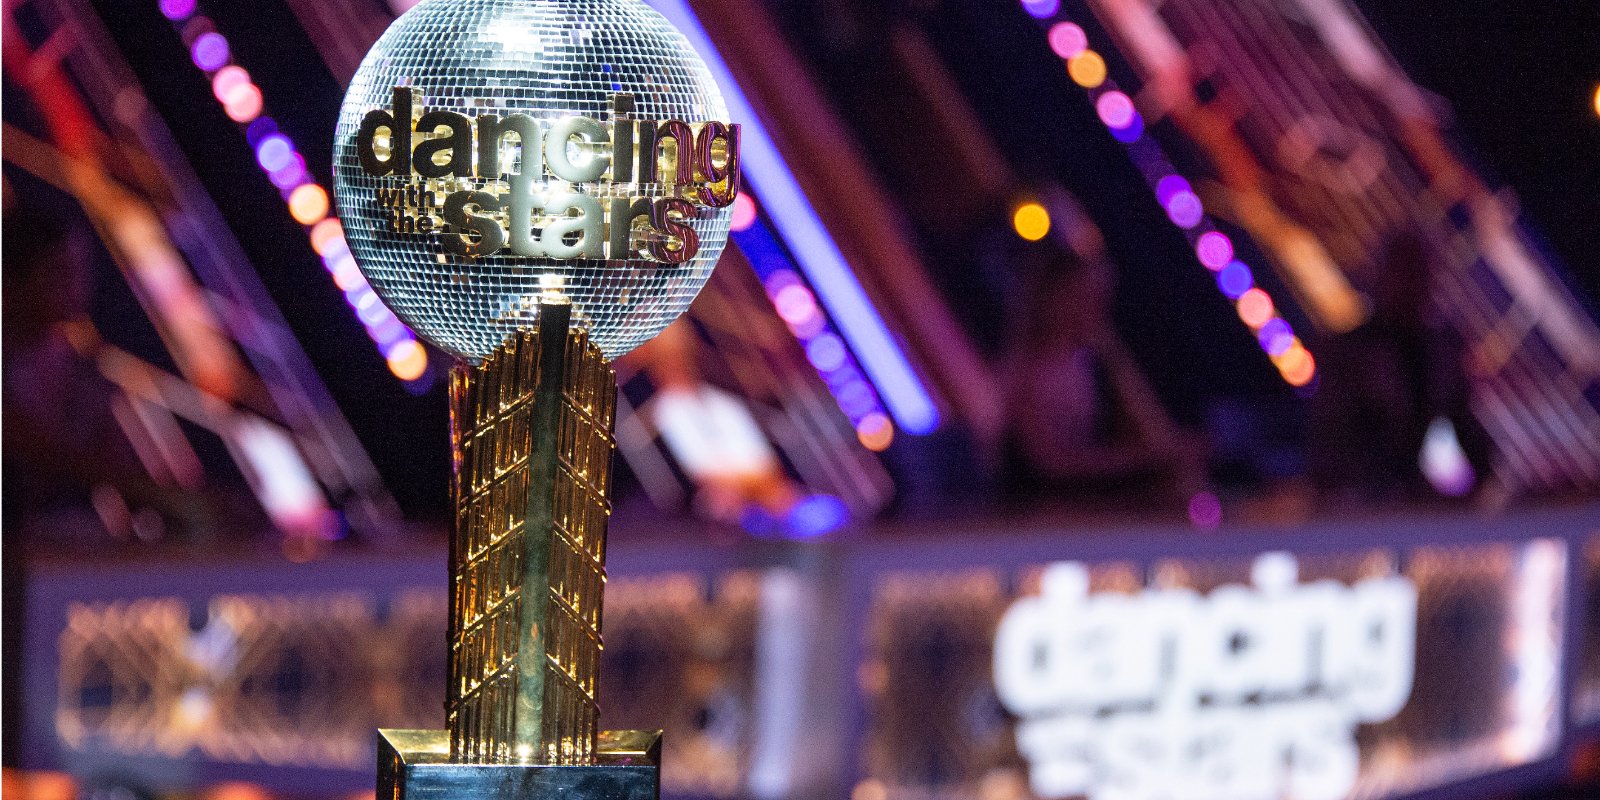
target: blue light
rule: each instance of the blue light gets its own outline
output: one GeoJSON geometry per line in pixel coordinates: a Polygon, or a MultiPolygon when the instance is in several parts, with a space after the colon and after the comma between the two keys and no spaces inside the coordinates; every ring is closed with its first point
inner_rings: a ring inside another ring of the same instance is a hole
{"type": "Polygon", "coordinates": [[[1273,318],[1263,325],[1258,332],[1258,341],[1263,350],[1268,354],[1274,356],[1280,355],[1287,351],[1293,345],[1294,337],[1293,331],[1287,322],[1281,318],[1273,318]]]}
{"type": "Polygon", "coordinates": [[[793,538],[808,539],[823,535],[838,529],[849,520],[849,512],[843,502],[835,496],[818,494],[805,498],[797,502],[788,513],[786,522],[789,533],[793,538]]]}
{"type": "Polygon", "coordinates": [[[227,64],[230,55],[228,43],[222,35],[213,31],[205,33],[196,38],[191,51],[192,60],[198,67],[207,72],[213,72],[227,64]]]}
{"type": "Polygon", "coordinates": [[[839,369],[845,362],[847,355],[842,342],[835,335],[824,333],[815,338],[806,348],[808,358],[814,367],[821,372],[826,373],[839,369]]]}
{"type": "Polygon", "coordinates": [[[1059,10],[1061,0],[1021,0],[1021,4],[1028,13],[1035,18],[1044,19],[1054,16],[1059,10]]]}
{"type": "Polygon", "coordinates": [[[1186,179],[1179,175],[1170,174],[1163,177],[1157,182],[1155,190],[1158,201],[1164,208],[1178,192],[1187,192],[1192,191],[1192,187],[1186,179]]]}
{"type": "Polygon", "coordinates": [[[277,132],[278,127],[274,119],[268,116],[262,115],[249,123],[245,132],[246,138],[252,147],[256,147],[264,137],[277,132]]]}
{"type": "Polygon", "coordinates": [[[1253,286],[1253,276],[1247,265],[1235,259],[1218,272],[1216,279],[1220,290],[1231,300],[1236,300],[1253,286]]]}
{"type": "Polygon", "coordinates": [[[931,433],[941,421],[934,401],[893,338],[786,165],[767,131],[684,0],[650,0],[650,4],[677,27],[705,60],[724,93],[732,118],[741,124],[741,150],[744,172],[766,211],[817,294],[874,383],[893,417],[904,431],[916,435],[931,433]]]}
{"type": "Polygon", "coordinates": [[[303,158],[296,153],[289,163],[280,169],[273,170],[269,173],[269,177],[273,184],[281,190],[289,191],[306,182],[308,177],[303,158]]]}
{"type": "Polygon", "coordinates": [[[409,330],[391,313],[386,319],[368,329],[371,338],[381,346],[386,349],[403,340],[411,338],[409,330]]]}
{"type": "Polygon", "coordinates": [[[276,133],[264,137],[256,149],[258,163],[262,168],[270,173],[284,169],[292,165],[296,154],[292,144],[289,139],[281,134],[276,133]]]}
{"type": "Polygon", "coordinates": [[[1145,128],[1141,115],[1135,112],[1127,125],[1119,128],[1112,128],[1111,133],[1114,138],[1121,143],[1128,144],[1138,140],[1143,135],[1145,128]]]}

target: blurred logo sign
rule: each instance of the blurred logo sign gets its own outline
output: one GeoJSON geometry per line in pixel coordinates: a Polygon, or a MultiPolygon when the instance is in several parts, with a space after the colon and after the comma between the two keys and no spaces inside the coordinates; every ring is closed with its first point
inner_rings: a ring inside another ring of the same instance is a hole
{"type": "Polygon", "coordinates": [[[1349,586],[1331,580],[1299,584],[1297,561],[1287,553],[1267,553],[1254,561],[1251,585],[1225,585],[1204,596],[1188,589],[1155,589],[1136,594],[1088,594],[1088,571],[1080,563],[1059,563],[1046,569],[1040,595],[1020,599],[1005,613],[996,636],[994,674],[1000,699],[1019,719],[1016,744],[1029,763],[1033,791],[1046,799],[1085,795],[1093,800],[1137,800],[1181,797],[1190,800],[1333,800],[1347,796],[1359,772],[1355,726],[1390,719],[1403,707],[1412,689],[1418,591],[1403,577],[1368,578],[1349,586]]]}

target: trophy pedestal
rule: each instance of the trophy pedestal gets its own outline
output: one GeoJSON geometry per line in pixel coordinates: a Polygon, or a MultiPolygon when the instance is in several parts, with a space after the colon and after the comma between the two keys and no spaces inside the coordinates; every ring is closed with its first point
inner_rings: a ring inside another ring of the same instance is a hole
{"type": "Polygon", "coordinates": [[[578,800],[659,800],[660,731],[608,731],[599,733],[594,765],[470,764],[450,763],[450,736],[447,730],[379,730],[377,762],[377,800],[578,800]]]}

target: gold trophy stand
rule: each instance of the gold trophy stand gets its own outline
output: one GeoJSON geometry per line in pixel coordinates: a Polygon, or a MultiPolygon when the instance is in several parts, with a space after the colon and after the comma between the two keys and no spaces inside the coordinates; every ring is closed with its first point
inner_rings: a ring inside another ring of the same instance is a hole
{"type": "Polygon", "coordinates": [[[450,603],[447,730],[379,730],[377,800],[500,800],[544,798],[654,800],[659,797],[660,731],[599,732],[596,700],[605,552],[617,387],[613,370],[584,331],[572,327],[570,304],[542,302],[537,330],[516,333],[479,366],[456,366],[450,386],[455,519],[450,545],[450,603]]]}

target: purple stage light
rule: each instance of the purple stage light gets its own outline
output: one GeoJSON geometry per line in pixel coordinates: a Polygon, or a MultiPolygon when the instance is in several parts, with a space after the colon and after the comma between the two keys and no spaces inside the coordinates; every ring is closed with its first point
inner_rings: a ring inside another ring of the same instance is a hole
{"type": "Polygon", "coordinates": [[[1135,112],[1127,125],[1123,127],[1110,129],[1114,139],[1124,144],[1131,144],[1143,136],[1145,129],[1142,116],[1135,112]]]}
{"type": "Polygon", "coordinates": [[[159,6],[162,14],[168,19],[174,22],[180,22],[188,18],[194,13],[196,6],[196,0],[160,0],[159,6]]]}
{"type": "Polygon", "coordinates": [[[1115,90],[1104,92],[1095,102],[1097,114],[1106,126],[1113,129],[1120,129],[1129,126],[1135,117],[1136,112],[1132,100],[1125,93],[1115,90]]]}
{"type": "Polygon", "coordinates": [[[844,386],[838,391],[837,398],[839,405],[853,423],[863,415],[876,409],[877,399],[870,386],[863,380],[858,379],[844,386]]]}
{"type": "Polygon", "coordinates": [[[229,59],[229,46],[226,39],[220,34],[213,31],[202,34],[196,38],[191,49],[191,56],[195,65],[207,72],[212,72],[219,69],[227,64],[229,59]]]}
{"type": "Polygon", "coordinates": [[[1216,231],[1209,231],[1200,236],[1195,247],[1197,255],[1202,264],[1211,270],[1216,271],[1226,266],[1233,260],[1234,250],[1231,240],[1224,234],[1216,231]]]}
{"type": "Polygon", "coordinates": [[[1062,59],[1069,59],[1083,52],[1088,46],[1087,36],[1081,27],[1073,23],[1067,22],[1062,22],[1051,27],[1048,34],[1049,43],[1054,53],[1062,59]]]}
{"type": "Polygon", "coordinates": [[[1288,323],[1281,318],[1273,318],[1263,325],[1258,332],[1258,341],[1263,350],[1269,355],[1278,356],[1290,349],[1294,341],[1294,334],[1288,323]]]}
{"type": "Polygon", "coordinates": [[[261,116],[250,122],[245,129],[246,139],[253,148],[259,145],[261,139],[271,134],[278,132],[278,126],[273,118],[266,116],[261,116]]]}
{"type": "Polygon", "coordinates": [[[291,190],[306,182],[308,176],[303,157],[296,153],[289,164],[280,169],[272,170],[269,174],[271,181],[281,190],[286,191],[291,190]]]}
{"type": "Polygon", "coordinates": [[[1020,0],[1024,8],[1032,17],[1043,19],[1054,16],[1059,10],[1061,0],[1020,0]]]}
{"type": "Polygon", "coordinates": [[[394,344],[404,339],[411,338],[408,329],[395,317],[391,314],[387,319],[369,328],[370,337],[386,350],[394,344]]]}
{"type": "Polygon", "coordinates": [[[830,333],[823,333],[811,341],[806,347],[807,357],[814,367],[824,373],[833,371],[844,365],[846,358],[846,352],[842,342],[838,337],[830,333]]]}
{"type": "Polygon", "coordinates": [[[1221,269],[1217,276],[1217,283],[1223,294],[1231,300],[1236,300],[1254,286],[1253,275],[1249,267],[1242,262],[1234,260],[1221,269]]]}
{"type": "Polygon", "coordinates": [[[294,164],[296,154],[292,144],[289,139],[281,134],[271,134],[263,139],[256,149],[257,159],[261,167],[269,173],[284,169],[294,164]]]}
{"type": "Polygon", "coordinates": [[[1185,190],[1175,193],[1165,205],[1169,219],[1175,224],[1184,229],[1190,229],[1198,225],[1202,218],[1204,213],[1203,205],[1197,195],[1190,191],[1185,190]]]}
{"type": "Polygon", "coordinates": [[[1165,208],[1171,201],[1174,196],[1181,192],[1192,192],[1192,188],[1188,181],[1181,176],[1173,174],[1164,176],[1157,182],[1155,191],[1158,202],[1165,208]]]}
{"type": "Polygon", "coordinates": [[[849,511],[840,499],[831,495],[818,494],[808,497],[799,501],[788,511],[786,521],[789,534],[792,538],[805,539],[823,535],[837,529],[849,520],[849,511]]]}

